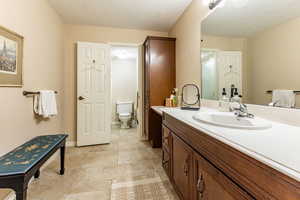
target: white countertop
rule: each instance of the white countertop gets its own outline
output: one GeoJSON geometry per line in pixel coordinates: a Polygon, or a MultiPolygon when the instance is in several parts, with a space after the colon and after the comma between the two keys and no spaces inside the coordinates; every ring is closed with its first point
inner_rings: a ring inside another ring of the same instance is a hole
{"type": "Polygon", "coordinates": [[[212,109],[202,107],[200,111],[188,111],[177,108],[156,107],[152,107],[152,109],[161,114],[164,112],[185,123],[221,141],[263,163],[299,181],[300,181],[300,127],[291,126],[284,124],[270,121],[272,128],[264,130],[246,130],[227,128],[202,123],[194,120],[193,117],[197,112],[212,112],[217,111],[212,109]]]}
{"type": "Polygon", "coordinates": [[[168,110],[169,109],[176,109],[176,108],[161,106],[152,106],[151,108],[157,113],[162,116],[164,111],[168,110]]]}

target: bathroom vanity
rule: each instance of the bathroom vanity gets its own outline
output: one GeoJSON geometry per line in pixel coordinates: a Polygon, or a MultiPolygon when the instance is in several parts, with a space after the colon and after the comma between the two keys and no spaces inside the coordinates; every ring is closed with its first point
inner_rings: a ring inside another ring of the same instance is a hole
{"type": "Polygon", "coordinates": [[[220,200],[265,199],[296,200],[300,199],[300,164],[299,160],[300,150],[296,140],[300,141],[299,128],[273,122],[271,127],[261,130],[247,130],[221,127],[196,121],[193,117],[196,114],[206,113],[212,111],[203,107],[200,112],[190,111],[185,111],[178,109],[163,109],[163,128],[162,149],[163,153],[162,164],[181,200],[220,200]],[[287,141],[284,137],[288,137],[287,141]]]}

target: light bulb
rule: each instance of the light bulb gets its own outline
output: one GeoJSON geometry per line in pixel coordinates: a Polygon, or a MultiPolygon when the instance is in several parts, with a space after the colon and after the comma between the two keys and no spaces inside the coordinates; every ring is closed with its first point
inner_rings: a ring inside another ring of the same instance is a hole
{"type": "Polygon", "coordinates": [[[203,5],[206,6],[207,6],[213,1],[209,0],[201,0],[203,1],[203,5]]]}

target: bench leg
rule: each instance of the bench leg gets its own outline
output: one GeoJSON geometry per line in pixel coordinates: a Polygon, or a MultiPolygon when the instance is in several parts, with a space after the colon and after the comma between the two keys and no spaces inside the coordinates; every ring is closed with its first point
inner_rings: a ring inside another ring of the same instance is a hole
{"type": "Polygon", "coordinates": [[[34,176],[35,180],[36,179],[40,177],[40,170],[36,171],[36,172],[34,176]]]}
{"type": "Polygon", "coordinates": [[[27,188],[24,189],[16,191],[16,200],[26,200],[27,198],[27,188]]]}
{"type": "Polygon", "coordinates": [[[61,166],[60,175],[64,175],[65,169],[65,146],[63,146],[62,148],[61,146],[60,152],[61,156],[60,154],[61,162],[61,166]]]}

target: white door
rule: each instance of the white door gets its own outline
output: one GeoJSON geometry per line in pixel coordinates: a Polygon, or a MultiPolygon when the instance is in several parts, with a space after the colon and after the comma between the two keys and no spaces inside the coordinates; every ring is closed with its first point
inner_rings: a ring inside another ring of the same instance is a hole
{"type": "Polygon", "coordinates": [[[233,84],[234,88],[238,88],[238,93],[242,95],[242,53],[238,51],[220,51],[218,54],[218,60],[219,80],[219,94],[222,94],[223,87],[224,89],[225,87],[228,98],[230,96],[231,88],[233,84]]]}
{"type": "Polygon", "coordinates": [[[111,96],[110,87],[110,46],[105,44],[88,43],[78,42],[77,47],[77,146],[83,146],[101,144],[110,143],[111,137],[110,133],[111,131],[111,96]]]}

